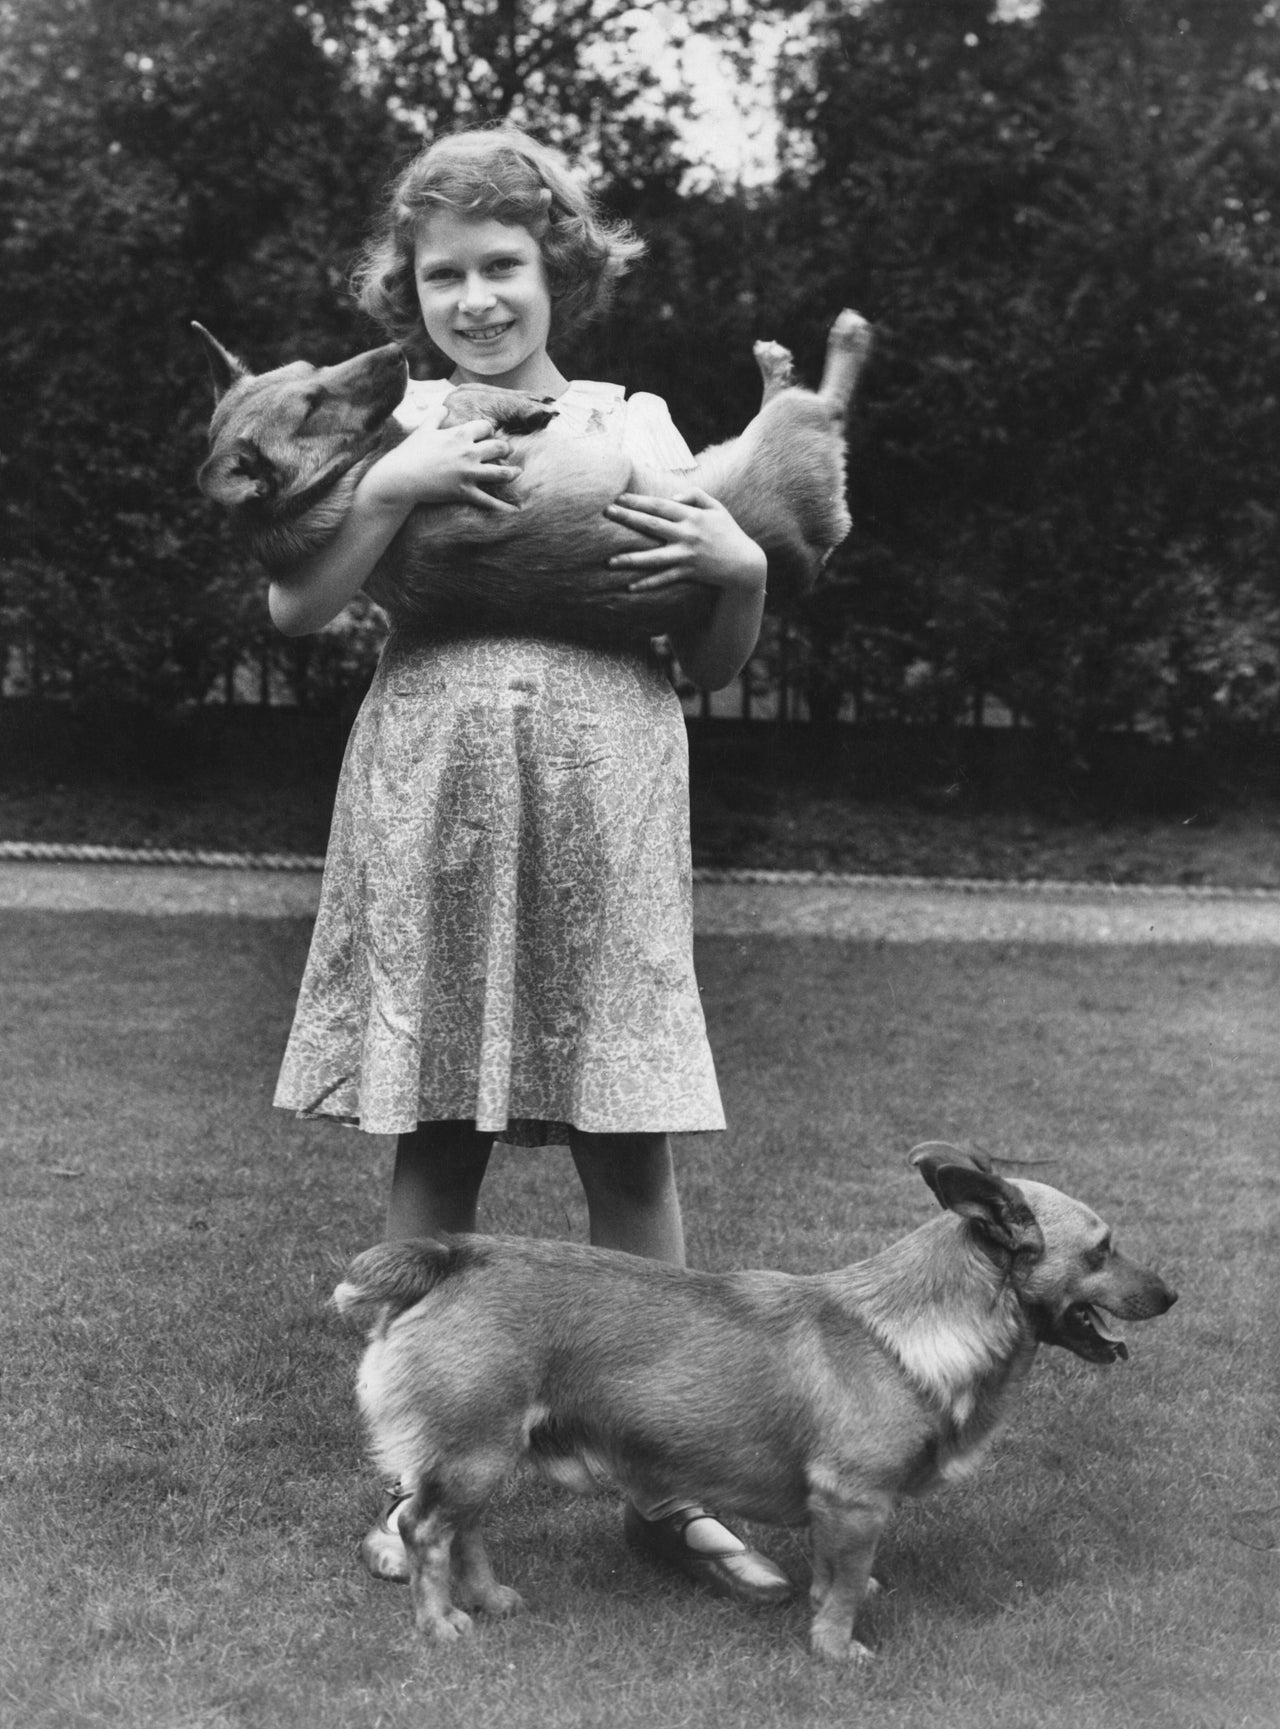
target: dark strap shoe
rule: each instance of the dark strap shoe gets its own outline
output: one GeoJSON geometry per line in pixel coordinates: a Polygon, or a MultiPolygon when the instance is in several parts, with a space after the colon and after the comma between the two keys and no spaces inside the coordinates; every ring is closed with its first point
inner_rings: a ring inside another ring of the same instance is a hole
{"type": "Polygon", "coordinates": [[[696,1505],[653,1520],[646,1519],[629,1503],[624,1513],[624,1535],[628,1545],[648,1559],[741,1604],[756,1607],[780,1604],[794,1594],[791,1580],[768,1556],[747,1546],[710,1513],[696,1505]],[[719,1527],[724,1539],[705,1549],[691,1545],[688,1535],[690,1526],[704,1519],[719,1527]]]}

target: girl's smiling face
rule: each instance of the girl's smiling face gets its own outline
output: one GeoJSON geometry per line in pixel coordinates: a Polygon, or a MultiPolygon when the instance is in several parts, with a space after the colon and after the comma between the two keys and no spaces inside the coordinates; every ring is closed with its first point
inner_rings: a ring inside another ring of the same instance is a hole
{"type": "Polygon", "coordinates": [[[454,366],[453,383],[482,382],[544,394],[559,394],[565,384],[546,351],[551,321],[551,299],[539,243],[526,228],[442,209],[427,217],[419,232],[413,256],[418,299],[427,335],[454,366]]]}

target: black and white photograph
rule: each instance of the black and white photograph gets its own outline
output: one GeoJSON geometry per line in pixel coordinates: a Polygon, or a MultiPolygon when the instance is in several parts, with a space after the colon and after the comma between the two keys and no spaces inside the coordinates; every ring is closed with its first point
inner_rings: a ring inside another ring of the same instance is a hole
{"type": "Polygon", "coordinates": [[[0,1729],[1280,1729],[1280,99],[1280,0],[0,0],[0,1270],[0,1729]]]}

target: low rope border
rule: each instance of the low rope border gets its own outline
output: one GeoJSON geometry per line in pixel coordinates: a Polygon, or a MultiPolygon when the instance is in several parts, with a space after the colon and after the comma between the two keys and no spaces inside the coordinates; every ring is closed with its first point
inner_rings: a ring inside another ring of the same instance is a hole
{"type": "MultiPolygon", "coordinates": [[[[1109,891],[1119,895],[1159,899],[1280,901],[1280,889],[1162,884],[938,877],[811,870],[697,866],[692,875],[695,883],[789,887],[798,886],[878,888],[974,894],[1014,893],[1026,895],[1093,896],[1109,891]]],[[[63,863],[195,867],[208,869],[270,872],[317,873],[323,869],[323,856],[286,853],[235,852],[189,848],[123,847],[91,843],[0,841],[0,862],[63,863]]]]}
{"type": "Polygon", "coordinates": [[[229,852],[205,849],[113,846],[93,843],[74,843],[10,841],[0,843],[0,862],[133,864],[151,866],[180,866],[219,869],[305,873],[321,871],[324,861],[323,856],[277,853],[229,852]]]}

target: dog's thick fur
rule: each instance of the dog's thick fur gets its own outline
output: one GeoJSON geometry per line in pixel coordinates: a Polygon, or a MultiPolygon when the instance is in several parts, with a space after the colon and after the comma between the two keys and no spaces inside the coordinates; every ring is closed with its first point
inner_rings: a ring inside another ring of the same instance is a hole
{"type": "MultiPolygon", "coordinates": [[[[831,330],[822,384],[816,393],[791,384],[791,355],[774,342],[755,344],[764,383],[762,408],[739,438],[702,453],[696,473],[642,472],[603,431],[573,432],[542,399],[485,386],[462,386],[449,397],[446,425],[482,418],[509,438],[521,479],[494,492],[520,509],[504,513],[466,504],[417,507],[365,587],[400,622],[414,619],[434,627],[593,637],[639,637],[679,631],[697,622],[710,606],[709,590],[690,581],[650,591],[631,591],[636,572],[606,568],[611,555],[653,544],[601,514],[619,494],[629,491],[672,497],[698,485],[720,500],[769,557],[769,582],[777,598],[808,589],[829,553],[850,531],[845,495],[845,417],[870,344],[870,327],[854,312],[844,311],[831,330]]],[[[270,569],[286,567],[318,549],[337,531],[359,480],[373,462],[408,435],[392,416],[405,389],[406,361],[393,344],[323,369],[298,361],[257,377],[197,324],[210,360],[216,403],[200,486],[228,511],[251,552],[270,569]]]]}
{"type": "Polygon", "coordinates": [[[813,1561],[811,1646],[831,1660],[868,1655],[852,1636],[879,1538],[898,1499],[970,1471],[993,1436],[1041,1343],[1061,1345],[1092,1362],[1109,1363],[1128,1353],[1101,1313],[1137,1320],[1164,1313],[1176,1298],[1162,1280],[1117,1254],[1105,1223],[1085,1205],[1039,1182],[1008,1180],[927,1148],[912,1159],[946,1212],[869,1260],[817,1277],[762,1271],[709,1274],[567,1243],[480,1237],[383,1244],[357,1257],[334,1295],[337,1308],[369,1328],[358,1393],[378,1464],[412,1496],[400,1516],[418,1628],[437,1639],[454,1639],[470,1622],[452,1595],[489,1613],[510,1613],[521,1600],[492,1577],[479,1527],[488,1500],[523,1459],[575,1491],[614,1487],[644,1506],[679,1497],[762,1523],[809,1526],[813,1561]]]}

